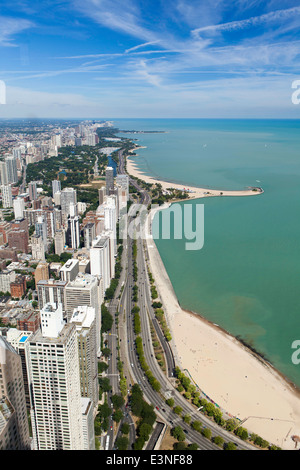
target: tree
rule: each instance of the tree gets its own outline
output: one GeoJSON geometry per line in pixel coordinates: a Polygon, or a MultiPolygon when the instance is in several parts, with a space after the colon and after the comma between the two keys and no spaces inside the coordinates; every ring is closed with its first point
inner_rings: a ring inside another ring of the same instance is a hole
{"type": "Polygon", "coordinates": [[[194,421],[193,423],[192,421],[191,427],[195,430],[199,432],[201,432],[202,427],[202,423],[199,421],[194,421]]]}
{"type": "Polygon", "coordinates": [[[183,430],[180,426],[177,426],[173,428],[171,432],[172,436],[179,441],[184,441],[185,439],[185,434],[183,430]]]}
{"type": "Polygon", "coordinates": [[[213,439],[213,442],[220,447],[222,447],[224,443],[224,442],[223,438],[219,436],[215,436],[213,439]]]}
{"type": "Polygon", "coordinates": [[[117,409],[121,408],[124,404],[124,398],[120,395],[116,394],[111,397],[111,400],[115,409],[117,409]]]}
{"type": "Polygon", "coordinates": [[[187,449],[190,450],[198,450],[199,447],[198,444],[194,443],[190,443],[192,444],[188,445],[187,449]]]}
{"type": "Polygon", "coordinates": [[[122,434],[126,434],[125,435],[129,434],[130,428],[129,424],[125,422],[125,423],[122,424],[121,430],[122,434]]]}
{"type": "Polygon", "coordinates": [[[180,415],[182,413],[183,409],[179,406],[178,405],[174,407],[173,410],[177,415],[180,415]]]}
{"type": "Polygon", "coordinates": [[[148,440],[150,435],[152,431],[152,426],[149,424],[145,422],[144,422],[139,426],[137,431],[139,436],[141,437],[146,441],[148,440]]]}
{"type": "Polygon", "coordinates": [[[175,442],[173,445],[174,450],[186,450],[186,444],[184,442],[180,441],[181,442],[175,442]]]}
{"type": "Polygon", "coordinates": [[[112,418],[116,423],[120,422],[123,416],[123,412],[121,410],[117,410],[113,413],[112,418]]]}
{"type": "Polygon", "coordinates": [[[225,444],[224,449],[227,450],[236,450],[237,448],[235,444],[231,442],[229,442],[225,444]]]}
{"type": "Polygon", "coordinates": [[[129,441],[127,437],[123,436],[117,438],[115,442],[116,447],[120,450],[126,450],[128,449],[129,441]]]}
{"type": "Polygon", "coordinates": [[[238,427],[235,431],[235,433],[239,438],[243,440],[247,440],[248,438],[248,432],[245,428],[241,427],[238,427]]]}
{"type": "Polygon", "coordinates": [[[228,419],[225,424],[226,430],[231,431],[232,431],[236,428],[237,424],[237,421],[235,419],[231,418],[232,419],[228,419]]]}

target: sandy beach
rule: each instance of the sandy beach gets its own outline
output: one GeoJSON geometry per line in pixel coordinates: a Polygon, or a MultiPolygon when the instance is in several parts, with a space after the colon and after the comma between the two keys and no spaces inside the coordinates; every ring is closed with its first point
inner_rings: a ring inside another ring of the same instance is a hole
{"type": "MultiPolygon", "coordinates": [[[[291,438],[294,435],[300,435],[300,393],[290,384],[271,366],[253,353],[233,337],[216,325],[210,323],[199,315],[183,310],[180,306],[167,273],[153,239],[149,238],[147,242],[150,266],[160,298],[162,302],[172,336],[171,346],[178,366],[183,370],[187,370],[198,387],[226,412],[240,419],[247,430],[256,433],[271,443],[279,446],[283,449],[295,449],[295,444],[291,438]]],[[[159,182],[163,188],[181,186],[153,179],[139,172],[131,159],[127,159],[127,172],[147,182],[159,182]]],[[[210,194],[206,194],[207,190],[198,188],[189,188],[196,191],[189,196],[193,198],[216,196],[220,196],[220,190],[209,190],[210,194]]],[[[241,196],[260,194],[251,190],[243,191],[223,191],[224,195],[241,196]]]]}
{"type": "Polygon", "coordinates": [[[253,188],[248,188],[244,190],[238,190],[234,191],[218,189],[212,189],[189,186],[185,186],[181,184],[173,183],[160,180],[146,175],[138,169],[136,164],[134,160],[134,156],[126,158],[127,166],[127,173],[148,183],[153,184],[157,183],[161,184],[163,190],[167,190],[170,188],[178,189],[182,191],[184,190],[188,191],[189,195],[189,199],[196,199],[206,197],[221,196],[243,196],[260,195],[263,191],[253,190],[253,188]]]}

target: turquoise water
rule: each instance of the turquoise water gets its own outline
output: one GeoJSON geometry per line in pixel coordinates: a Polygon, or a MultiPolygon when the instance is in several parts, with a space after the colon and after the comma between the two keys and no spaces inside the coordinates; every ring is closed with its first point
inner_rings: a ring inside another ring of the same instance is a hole
{"type": "Polygon", "coordinates": [[[291,360],[293,340],[300,339],[300,184],[300,123],[296,121],[266,120],[177,120],[126,120],[114,121],[121,129],[154,130],[164,130],[163,134],[129,134],[147,149],[138,149],[136,162],[141,170],[165,180],[193,185],[223,189],[242,189],[248,186],[263,186],[264,194],[252,197],[224,197],[203,199],[187,202],[193,205],[204,204],[205,220],[204,232],[205,240],[203,249],[196,251],[185,251],[185,240],[155,240],[181,306],[193,311],[218,324],[235,336],[239,336],[263,355],[281,372],[300,387],[300,365],[294,365],[291,360]]]}

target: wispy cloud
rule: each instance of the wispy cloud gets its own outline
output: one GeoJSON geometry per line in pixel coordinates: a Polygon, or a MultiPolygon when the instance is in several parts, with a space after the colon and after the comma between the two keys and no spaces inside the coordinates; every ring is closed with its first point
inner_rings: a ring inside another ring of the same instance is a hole
{"type": "Polygon", "coordinates": [[[14,42],[14,37],[25,30],[30,28],[34,26],[33,22],[26,19],[8,17],[4,16],[0,16],[0,46],[17,46],[14,42]]]}
{"type": "Polygon", "coordinates": [[[272,22],[276,22],[281,21],[288,18],[292,18],[296,15],[300,15],[300,7],[296,7],[292,8],[273,11],[268,13],[246,19],[219,24],[216,24],[202,27],[192,30],[192,35],[199,35],[199,33],[207,32],[224,31],[235,31],[272,22]]]}
{"type": "Polygon", "coordinates": [[[141,44],[135,46],[125,50],[125,53],[129,53],[137,50],[138,49],[146,47],[146,46],[155,44],[160,42],[160,40],[155,40],[157,41],[151,41],[141,44]]]}

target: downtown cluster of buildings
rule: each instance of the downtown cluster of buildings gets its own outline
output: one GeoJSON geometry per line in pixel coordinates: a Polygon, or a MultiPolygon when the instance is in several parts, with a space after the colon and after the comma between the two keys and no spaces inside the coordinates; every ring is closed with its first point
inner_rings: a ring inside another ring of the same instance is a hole
{"type": "Polygon", "coordinates": [[[88,211],[77,202],[76,189],[72,188],[61,189],[59,180],[54,180],[52,186],[52,198],[40,195],[36,182],[29,183],[28,190],[13,198],[14,221],[0,221],[0,257],[5,263],[10,256],[10,264],[1,270],[0,277],[3,275],[1,292],[18,293],[18,298],[23,291],[23,300],[14,303],[14,308],[8,308],[5,299],[0,299],[0,319],[3,325],[0,329],[0,449],[67,450],[91,450],[95,448],[94,421],[99,399],[98,360],[101,355],[101,306],[104,301],[105,292],[114,276],[117,251],[117,226],[122,211],[126,210],[129,192],[129,183],[127,175],[114,175],[114,169],[107,166],[105,184],[99,191],[99,205],[96,211],[88,211]],[[26,277],[16,273],[16,267],[25,260],[28,268],[34,263],[36,306],[26,298],[26,277]],[[58,256],[67,253],[72,256],[64,263],[48,263],[45,256],[51,245],[58,256]],[[28,415],[30,415],[32,438],[29,438],[28,415]],[[12,238],[12,232],[18,232],[16,239],[12,238]],[[24,230],[24,246],[20,246],[24,230]],[[34,227],[34,231],[29,235],[29,227],[34,227]],[[80,213],[85,215],[80,223],[80,213]]]}

